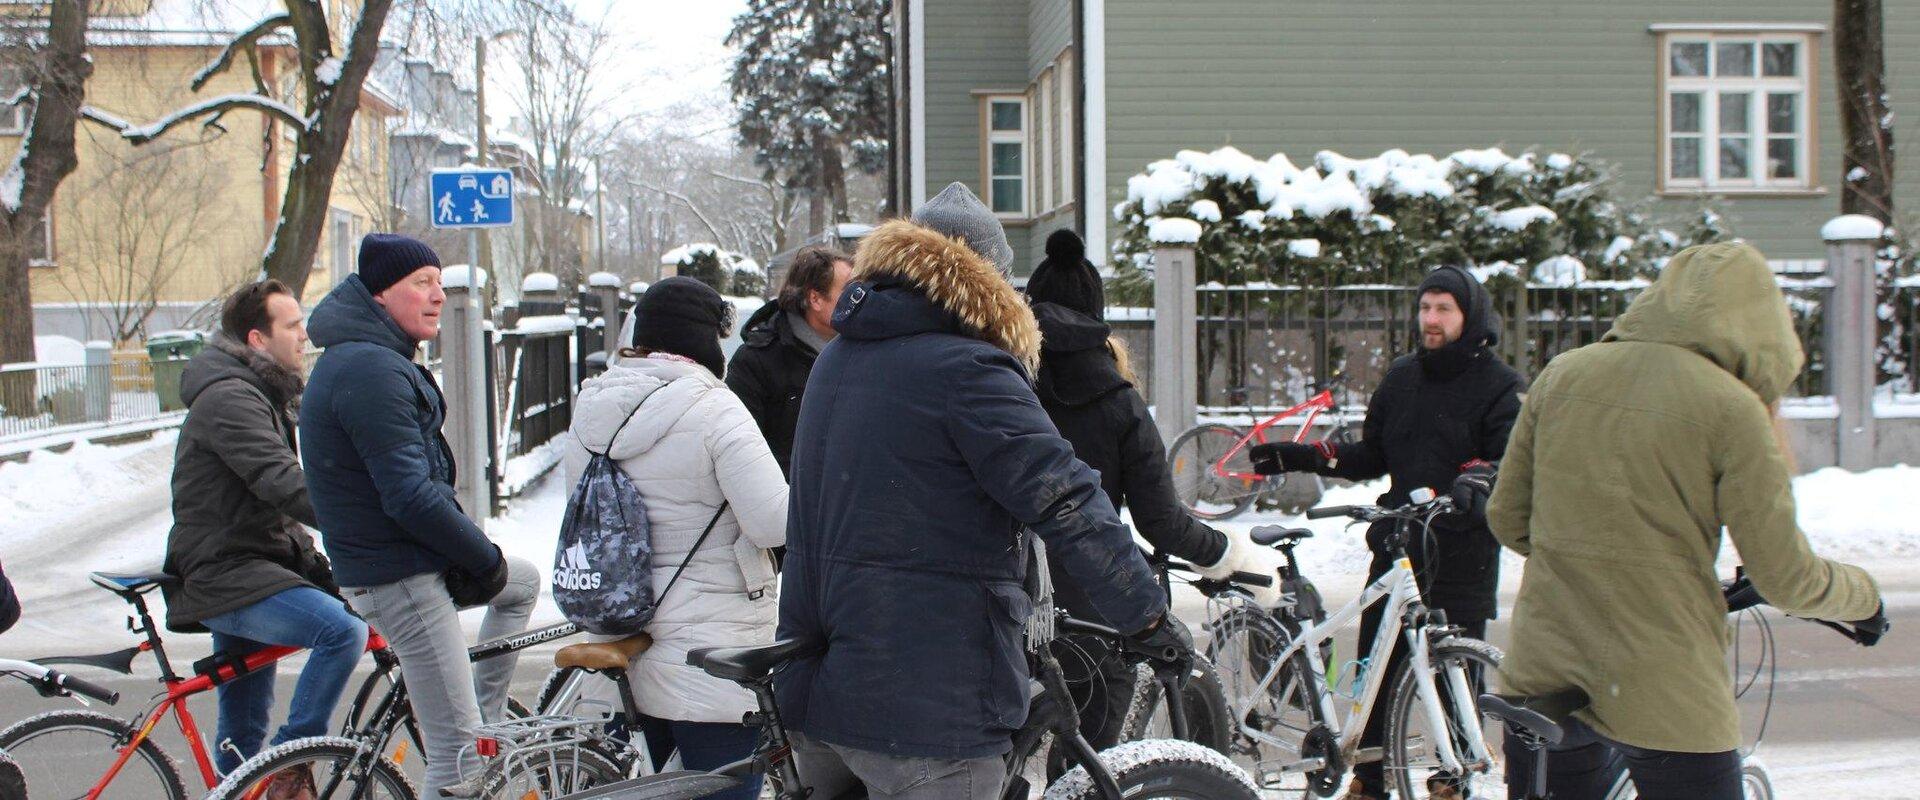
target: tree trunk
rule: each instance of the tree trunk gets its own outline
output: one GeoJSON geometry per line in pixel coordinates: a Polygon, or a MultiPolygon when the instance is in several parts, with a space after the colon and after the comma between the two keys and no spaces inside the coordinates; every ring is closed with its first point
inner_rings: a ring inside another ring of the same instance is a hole
{"type": "MultiPolygon", "coordinates": [[[[45,49],[31,66],[44,70],[35,79],[35,104],[29,129],[11,168],[21,172],[17,207],[0,209],[0,281],[0,364],[34,360],[34,320],[30,281],[30,237],[43,235],[39,225],[59,185],[76,167],[75,127],[84,98],[85,83],[94,68],[87,55],[85,35],[92,0],[57,0],[51,5],[45,49]]],[[[22,399],[10,386],[0,404],[18,408],[22,399]]]]}
{"type": "Polygon", "coordinates": [[[829,194],[833,223],[849,222],[846,188],[846,177],[842,154],[837,146],[829,145],[822,150],[822,180],[829,194]]]}
{"type": "Polygon", "coordinates": [[[808,238],[825,230],[827,215],[827,197],[822,186],[813,186],[808,189],[808,238]]]}
{"type": "Polygon", "coordinates": [[[1841,213],[1864,214],[1890,224],[1894,212],[1893,191],[1895,177],[1893,123],[1886,86],[1882,0],[1834,0],[1835,54],[1843,145],[1841,213]]]}
{"type": "Polygon", "coordinates": [[[327,21],[317,5],[290,3],[288,7],[299,48],[300,67],[314,110],[312,128],[300,134],[273,238],[263,258],[263,276],[282,281],[302,298],[326,224],[335,175],[349,138],[363,85],[378,53],[378,39],[393,0],[366,0],[337,80],[331,87],[320,84],[314,78],[320,60],[331,51],[327,21]]]}

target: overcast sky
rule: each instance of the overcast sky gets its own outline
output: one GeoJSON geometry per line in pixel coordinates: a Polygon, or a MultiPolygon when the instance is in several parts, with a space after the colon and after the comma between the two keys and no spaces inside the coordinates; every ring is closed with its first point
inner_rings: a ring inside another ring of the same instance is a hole
{"type": "Polygon", "coordinates": [[[618,88],[615,94],[628,110],[652,116],[676,103],[691,103],[710,110],[708,118],[678,120],[698,129],[724,128],[728,122],[726,81],[732,52],[724,43],[734,17],[745,10],[746,0],[570,0],[581,14],[590,18],[605,17],[616,38],[616,50],[609,56],[610,79],[618,88]]]}

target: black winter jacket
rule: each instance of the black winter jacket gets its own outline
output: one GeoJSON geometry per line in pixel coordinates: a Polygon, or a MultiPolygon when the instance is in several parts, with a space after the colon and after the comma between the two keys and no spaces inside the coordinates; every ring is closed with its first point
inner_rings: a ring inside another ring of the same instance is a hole
{"type": "Polygon", "coordinates": [[[784,475],[791,477],[790,464],[794,433],[798,420],[807,379],[818,354],[812,347],[795,336],[789,325],[789,314],[770,301],[754,313],[742,326],[742,343],[727,366],[725,382],[746,407],[760,429],[784,475]]]}
{"type": "MultiPolygon", "coordinates": [[[[1338,445],[1333,459],[1316,472],[1357,482],[1390,475],[1390,487],[1377,501],[1384,506],[1404,505],[1412,490],[1425,487],[1445,495],[1465,464],[1475,460],[1498,462],[1504,454],[1509,433],[1519,413],[1525,380],[1490,349],[1497,340],[1497,322],[1490,295],[1471,277],[1467,282],[1475,296],[1467,309],[1463,337],[1439,350],[1421,352],[1396,358],[1371,397],[1359,441],[1338,445]]],[[[1434,523],[1431,543],[1416,536],[1408,548],[1429,606],[1445,609],[1456,622],[1495,618],[1500,547],[1483,520],[1444,516],[1434,523]]],[[[1376,555],[1372,572],[1378,576],[1392,566],[1380,553],[1391,526],[1381,523],[1369,530],[1368,540],[1376,555]]]]}
{"type": "Polygon", "coordinates": [[[342,586],[380,585],[457,566],[471,575],[488,575],[502,557],[478,526],[461,511],[454,497],[455,464],[441,429],[445,414],[445,401],[430,372],[411,360],[417,346],[375,300],[357,275],[349,276],[314,309],[308,327],[315,344],[326,348],[315,367],[300,408],[299,425],[307,481],[325,545],[342,586]]]}
{"type": "Polygon", "coordinates": [[[171,481],[173,524],[167,541],[165,571],[182,580],[167,596],[167,624],[172,631],[204,632],[199,621],[252,604],[291,587],[310,586],[336,593],[328,564],[302,526],[317,523],[296,451],[291,404],[300,393],[300,379],[264,354],[221,337],[188,362],[181,379],[181,397],[189,409],[178,439],[171,481]]]}
{"type": "MultiPolygon", "coordinates": [[[[1218,563],[1226,548],[1226,537],[1193,518],[1174,493],[1164,445],[1141,395],[1121,373],[1115,357],[1107,347],[1111,327],[1103,322],[1055,303],[1039,302],[1032,306],[1043,337],[1037,392],[1044,409],[1080,459],[1099,473],[1101,486],[1115,507],[1129,507],[1135,528],[1160,553],[1202,565],[1218,563]]],[[[1081,617],[1092,610],[1084,591],[1072,582],[1060,563],[1053,563],[1052,568],[1058,605],[1081,617]]]]}
{"type": "Polygon", "coordinates": [[[853,278],[837,307],[834,324],[841,335],[823,350],[810,379],[796,438],[778,636],[818,644],[819,653],[796,661],[775,678],[786,723],[815,740],[896,756],[962,759],[1004,755],[1027,715],[1029,676],[1022,635],[1029,613],[1025,528],[1034,532],[1112,626],[1128,633],[1143,630],[1166,613],[1165,596],[1098,482],[1047,418],[1026,378],[1040,340],[1027,306],[990,263],[956,240],[905,221],[892,221],[863,239],[853,278]]]}

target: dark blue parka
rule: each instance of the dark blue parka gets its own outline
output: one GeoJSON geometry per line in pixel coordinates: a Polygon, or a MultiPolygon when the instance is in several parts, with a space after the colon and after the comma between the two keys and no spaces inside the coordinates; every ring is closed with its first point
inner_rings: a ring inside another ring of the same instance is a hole
{"type": "Polygon", "coordinates": [[[1029,674],[1021,638],[1029,611],[1023,527],[1038,533],[1048,552],[1089,594],[1104,621],[1123,631],[1142,631],[1166,612],[1164,596],[1100,485],[1098,474],[1079,461],[1042,409],[1027,378],[1038,353],[1039,333],[1028,307],[992,266],[958,241],[908,222],[894,220],[862,241],[854,278],[834,315],[839,337],[822,352],[809,379],[796,435],[779,636],[823,642],[823,652],[785,669],[776,682],[785,722],[816,740],[897,756],[973,759],[1003,754],[1027,714],[1029,674]]]}
{"type": "Polygon", "coordinates": [[[349,276],[315,308],[307,323],[312,343],[324,348],[303,394],[299,422],[303,467],[311,500],[338,585],[347,587],[380,585],[457,566],[476,576],[488,573],[501,557],[482,531],[459,509],[453,490],[454,461],[441,429],[445,414],[444,399],[430,372],[411,360],[418,345],[374,299],[357,275],[349,276]]]}

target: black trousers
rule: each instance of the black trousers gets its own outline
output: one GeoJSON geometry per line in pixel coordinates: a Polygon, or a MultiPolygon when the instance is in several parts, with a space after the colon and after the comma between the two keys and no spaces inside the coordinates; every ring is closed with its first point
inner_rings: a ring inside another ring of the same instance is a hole
{"type": "MultiPolygon", "coordinates": [[[[1401,638],[1397,638],[1386,665],[1369,665],[1369,671],[1385,669],[1382,690],[1366,723],[1360,742],[1361,748],[1377,748],[1383,745],[1385,723],[1389,710],[1388,694],[1407,656],[1403,629],[1401,638]]],[[[1370,649],[1381,626],[1387,604],[1376,603],[1363,612],[1360,622],[1356,657],[1362,656],[1370,649]]],[[[1383,798],[1387,796],[1383,760],[1355,765],[1354,774],[1367,796],[1383,798]]],[[[1456,619],[1449,615],[1448,623],[1463,628],[1464,636],[1484,640],[1487,624],[1486,619],[1456,619]]],[[[1475,692],[1484,681],[1484,676],[1473,675],[1475,692]]]]}
{"type": "MultiPolygon", "coordinates": [[[[1624,771],[1630,776],[1641,800],[1742,800],[1741,758],[1737,751],[1714,753],[1682,753],[1638,748],[1605,739],[1577,720],[1568,720],[1563,745],[1547,752],[1548,796],[1551,800],[1603,800],[1624,771]]],[[[1505,747],[1509,799],[1527,800],[1531,785],[1534,754],[1509,735],[1505,747]]]]}

